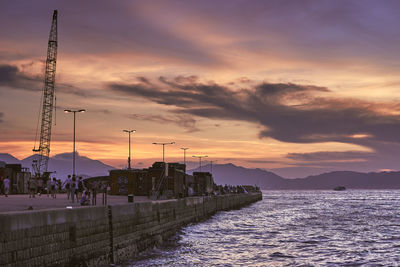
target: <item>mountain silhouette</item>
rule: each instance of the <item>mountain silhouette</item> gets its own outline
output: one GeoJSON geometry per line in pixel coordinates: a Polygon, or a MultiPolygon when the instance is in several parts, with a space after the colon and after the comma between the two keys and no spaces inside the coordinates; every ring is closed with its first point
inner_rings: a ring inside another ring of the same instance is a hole
{"type": "MultiPolygon", "coordinates": [[[[287,179],[277,175],[272,172],[260,169],[251,169],[238,166],[231,164],[223,164],[221,165],[213,165],[213,175],[215,183],[219,184],[244,185],[258,185],[261,189],[286,190],[310,190],[314,189],[323,190],[330,190],[338,186],[344,186],[350,189],[400,189],[400,172],[392,172],[364,173],[348,171],[339,171],[324,173],[319,175],[309,176],[305,178],[287,179]]],[[[202,167],[202,171],[210,171],[210,166],[207,165],[202,167]]],[[[198,168],[193,170],[189,170],[188,173],[200,170],[198,168]]]]}
{"type": "MultiPolygon", "coordinates": [[[[113,167],[105,164],[100,161],[91,159],[84,156],[80,156],[77,152],[76,157],[76,174],[80,176],[87,177],[107,175],[109,174],[109,170],[116,169],[113,167]]],[[[48,172],[56,171],[55,176],[63,180],[68,176],[66,175],[72,174],[72,163],[73,153],[62,153],[49,158],[48,172]]],[[[39,155],[32,155],[22,160],[19,160],[11,155],[3,153],[4,154],[0,154],[0,161],[4,161],[8,164],[19,164],[32,170],[32,162],[34,159],[38,159],[39,155]]]]}
{"type": "MultiPolygon", "coordinates": [[[[400,189],[400,172],[378,172],[364,173],[348,171],[338,171],[309,176],[305,178],[289,179],[284,178],[272,172],[262,169],[246,168],[229,163],[227,164],[214,164],[212,167],[212,173],[216,184],[243,185],[258,185],[261,189],[268,190],[331,190],[338,186],[344,186],[349,189],[400,189]]],[[[78,176],[88,177],[108,175],[110,170],[116,169],[113,167],[105,164],[98,160],[93,160],[84,156],[80,156],[77,152],[76,159],[76,172],[78,176]]],[[[68,174],[72,174],[72,153],[62,153],[54,156],[49,159],[48,171],[57,171],[56,177],[64,180],[68,174]]],[[[32,161],[39,155],[33,155],[22,160],[19,160],[11,155],[6,153],[0,153],[0,160],[9,164],[19,164],[32,170],[32,161]]],[[[202,171],[206,171],[211,172],[211,165],[202,166],[202,171]]],[[[189,175],[198,170],[199,168],[188,170],[189,175]]]]}
{"type": "MultiPolygon", "coordinates": [[[[216,164],[212,166],[212,173],[216,184],[220,184],[225,185],[225,184],[234,185],[257,185],[264,189],[271,189],[282,188],[287,180],[271,172],[260,169],[250,169],[238,166],[231,163],[226,164],[216,164]]],[[[202,171],[211,171],[211,165],[205,165],[202,169],[202,171]]],[[[199,168],[187,171],[191,174],[195,172],[199,171],[199,168]]]]}
{"type": "Polygon", "coordinates": [[[16,164],[20,163],[20,160],[19,160],[13,156],[7,153],[0,153],[0,161],[2,161],[8,164],[16,164]]]}

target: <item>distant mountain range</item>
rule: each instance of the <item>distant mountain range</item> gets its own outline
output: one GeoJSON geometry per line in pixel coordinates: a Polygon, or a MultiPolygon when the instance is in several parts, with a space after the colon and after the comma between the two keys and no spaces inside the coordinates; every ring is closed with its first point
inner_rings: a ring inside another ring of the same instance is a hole
{"type": "MultiPolygon", "coordinates": [[[[214,179],[217,184],[244,185],[257,185],[264,189],[278,190],[319,189],[330,190],[338,186],[344,186],[350,189],[400,189],[400,172],[392,172],[364,173],[348,171],[340,171],[325,173],[304,178],[292,179],[287,179],[277,175],[275,173],[261,169],[253,169],[241,167],[230,163],[213,165],[213,175],[214,179]]],[[[76,160],[76,166],[77,174],[81,176],[88,177],[108,175],[109,171],[116,168],[105,164],[100,161],[77,155],[76,160]]],[[[72,153],[57,154],[49,159],[49,171],[57,171],[56,176],[64,180],[68,174],[71,174],[72,166],[72,153]]],[[[21,161],[9,154],[0,153],[0,161],[12,164],[16,164],[20,163],[24,167],[31,168],[32,160],[37,156],[33,155],[21,161]]],[[[201,170],[210,170],[210,166],[206,165],[201,170]]],[[[192,173],[198,169],[188,170],[188,173],[192,173]]]]}
{"type": "MultiPolygon", "coordinates": [[[[318,175],[295,179],[286,179],[266,170],[258,169],[250,169],[230,164],[221,164],[219,165],[213,165],[213,175],[214,179],[217,184],[248,185],[259,185],[261,189],[282,190],[317,189],[330,190],[338,186],[344,186],[350,189],[400,189],[400,172],[363,173],[348,171],[340,171],[325,173],[318,175]]],[[[204,166],[204,170],[209,170],[210,166],[204,166]]],[[[198,168],[187,172],[198,171],[198,168]]]]}
{"type": "MultiPolygon", "coordinates": [[[[113,167],[105,164],[100,161],[91,159],[87,157],[76,154],[76,171],[77,175],[85,177],[100,176],[109,174],[109,170],[116,169],[113,167]]],[[[48,171],[56,171],[55,176],[64,180],[72,171],[72,153],[65,153],[61,154],[58,154],[52,157],[50,157],[49,162],[48,171]]],[[[28,168],[32,170],[32,161],[39,156],[33,155],[22,160],[18,160],[18,159],[9,154],[4,153],[0,153],[0,161],[6,162],[8,164],[20,164],[24,167],[28,168]]]]}

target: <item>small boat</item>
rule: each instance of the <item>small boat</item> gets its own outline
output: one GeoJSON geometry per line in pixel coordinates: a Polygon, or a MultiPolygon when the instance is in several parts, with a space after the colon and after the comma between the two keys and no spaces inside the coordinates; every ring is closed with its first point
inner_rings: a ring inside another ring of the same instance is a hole
{"type": "Polygon", "coordinates": [[[333,189],[336,191],[343,191],[347,189],[343,186],[338,186],[333,189]]]}

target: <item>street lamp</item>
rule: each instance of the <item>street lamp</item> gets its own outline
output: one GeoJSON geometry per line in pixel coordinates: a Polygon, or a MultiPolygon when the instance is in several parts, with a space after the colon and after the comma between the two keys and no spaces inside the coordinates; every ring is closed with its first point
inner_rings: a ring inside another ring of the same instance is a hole
{"type": "Polygon", "coordinates": [[[151,144],[158,145],[162,145],[163,147],[163,162],[165,162],[165,145],[168,145],[175,144],[175,142],[171,142],[167,143],[153,143],[151,144]]]}
{"type": "Polygon", "coordinates": [[[76,123],[76,113],[82,113],[86,111],[85,109],[74,110],[66,109],[63,111],[66,113],[73,113],[73,119],[74,117],[73,124],[73,177],[75,177],[75,139],[76,133],[75,135],[76,123]]]}
{"type": "MultiPolygon", "coordinates": [[[[182,149],[184,152],[184,165],[186,166],[186,150],[190,149],[188,148],[179,148],[182,149]]],[[[186,169],[186,167],[184,168],[186,169]]]]}
{"type": "Polygon", "coordinates": [[[210,169],[211,175],[213,172],[213,163],[214,161],[214,163],[218,161],[216,160],[212,161],[210,161],[210,169]]]}
{"type": "Polygon", "coordinates": [[[209,156],[206,155],[202,156],[194,156],[194,155],[191,157],[199,158],[199,162],[200,168],[199,167],[200,171],[201,173],[201,159],[209,156]]]}
{"type": "Polygon", "coordinates": [[[133,133],[137,131],[135,130],[123,130],[123,132],[127,132],[129,135],[129,151],[128,164],[128,168],[130,171],[131,167],[131,135],[132,131],[133,133]]]}

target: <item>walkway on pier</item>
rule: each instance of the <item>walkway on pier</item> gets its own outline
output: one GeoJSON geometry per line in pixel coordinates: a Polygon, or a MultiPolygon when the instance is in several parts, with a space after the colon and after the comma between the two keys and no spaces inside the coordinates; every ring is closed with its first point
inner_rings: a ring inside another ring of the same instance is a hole
{"type": "MultiPolygon", "coordinates": [[[[21,194],[19,195],[10,195],[6,198],[4,195],[0,195],[0,212],[20,211],[27,210],[31,206],[35,210],[48,209],[61,208],[65,208],[68,206],[76,207],[80,207],[79,202],[72,203],[71,200],[67,200],[67,194],[57,194],[57,198],[53,199],[51,196],[47,197],[47,195],[35,196],[35,198],[29,198],[29,194],[21,194]]],[[[107,205],[126,204],[128,203],[128,196],[113,196],[107,195],[107,205]]],[[[155,201],[143,196],[134,196],[134,202],[144,202],[155,201]]],[[[97,206],[102,206],[102,194],[97,194],[97,206]]]]}

